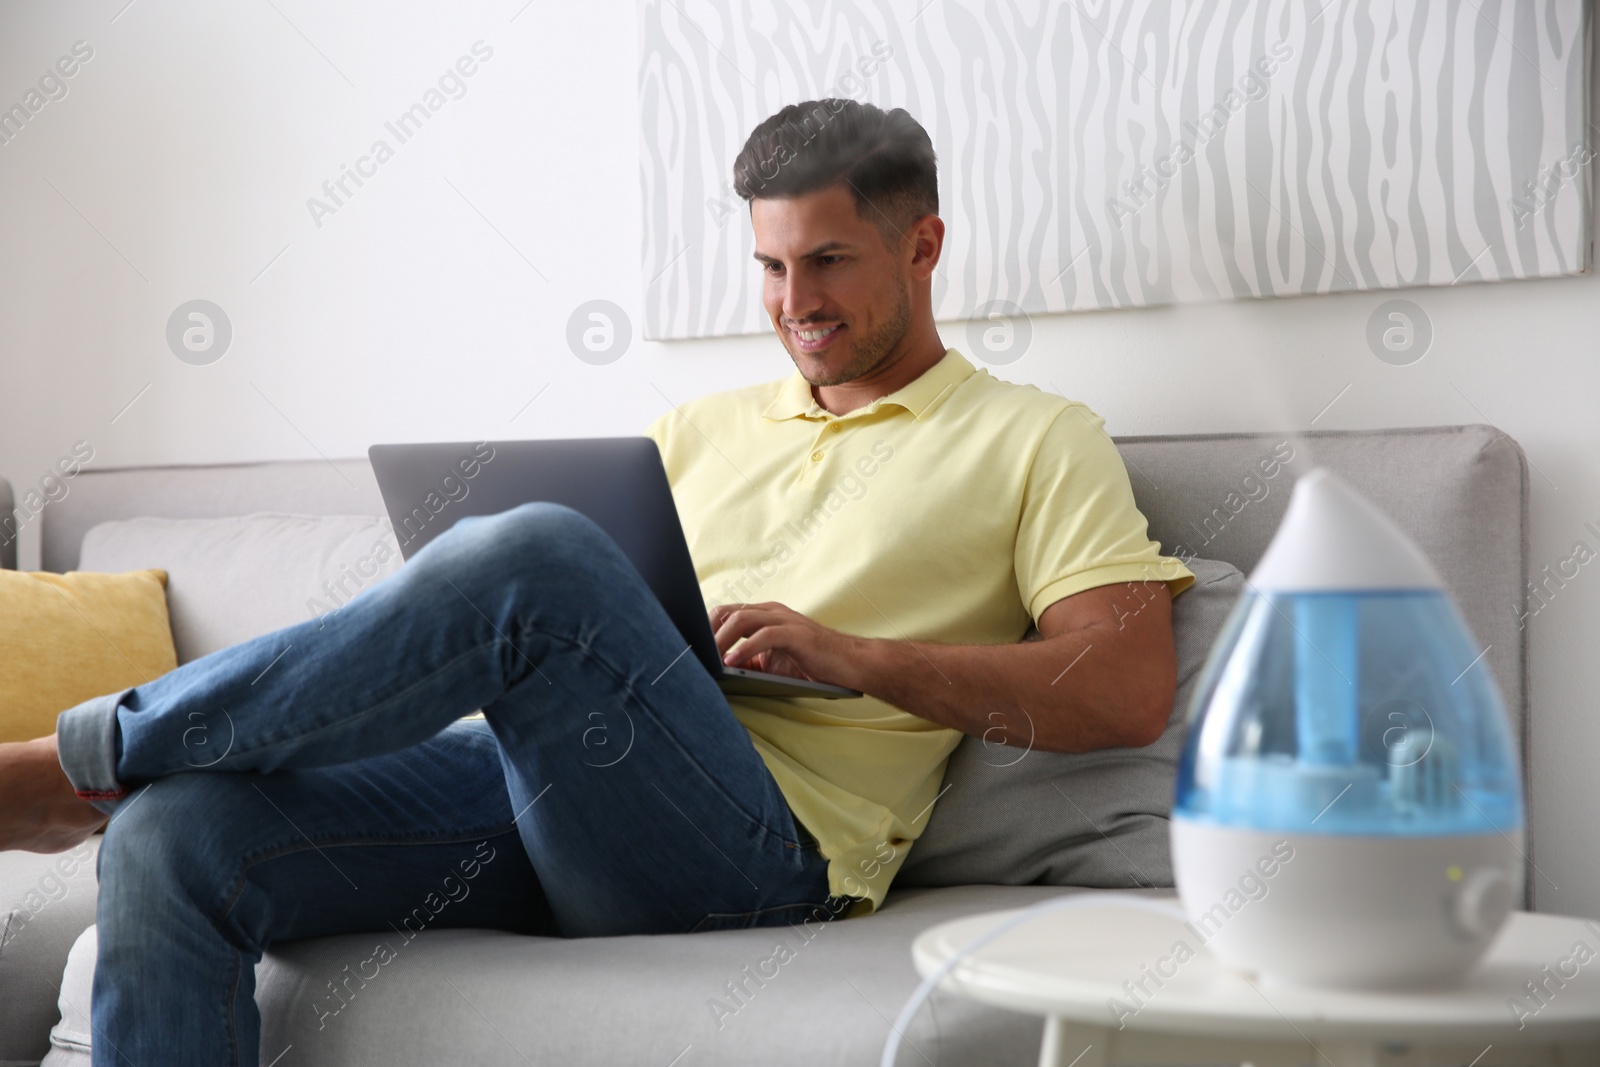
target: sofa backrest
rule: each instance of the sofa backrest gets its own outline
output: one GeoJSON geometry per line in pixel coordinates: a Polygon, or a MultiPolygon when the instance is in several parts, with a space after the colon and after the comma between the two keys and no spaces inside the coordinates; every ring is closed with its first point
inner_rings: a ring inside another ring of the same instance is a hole
{"type": "MultiPolygon", "coordinates": [[[[1135,495],[1155,537],[1169,554],[1227,561],[1248,575],[1263,554],[1282,517],[1294,482],[1318,465],[1332,468],[1392,517],[1433,560],[1484,652],[1522,744],[1527,779],[1530,692],[1525,607],[1528,576],[1528,464],[1517,442],[1489,425],[1459,425],[1415,429],[1153,436],[1114,438],[1127,466],[1135,495]]],[[[234,465],[82,470],[71,482],[68,495],[45,505],[39,515],[43,569],[62,572],[76,567],[85,533],[101,522],[139,517],[212,518],[266,512],[300,515],[383,515],[382,501],[366,460],[317,460],[234,465]]]]}
{"type": "MultiPolygon", "coordinates": [[[[1263,553],[1283,514],[1293,482],[1319,464],[1335,470],[1392,517],[1434,561],[1481,645],[1519,732],[1524,732],[1529,702],[1526,633],[1523,622],[1528,560],[1528,466],[1516,441],[1489,425],[1458,425],[1396,430],[1184,435],[1115,438],[1152,536],[1171,554],[1228,560],[1248,575],[1263,553]]],[[[69,495],[46,506],[40,516],[43,569],[60,572],[76,567],[84,533],[102,521],[136,517],[200,518],[271,512],[311,515],[384,515],[381,499],[368,463],[363,459],[84,470],[72,481],[69,495]]]]}
{"type": "Polygon", "coordinates": [[[85,533],[100,522],[147,516],[170,518],[216,518],[263,512],[308,515],[385,515],[385,510],[371,469],[366,459],[323,461],[286,461],[245,464],[84,469],[71,481],[66,497],[45,507],[41,516],[41,566],[46,571],[63,572],[76,568],[85,533]]]}
{"type": "Polygon", "coordinates": [[[1428,555],[1456,600],[1495,677],[1525,751],[1530,700],[1525,612],[1530,550],[1528,519],[1529,467],[1517,441],[1492,426],[1475,424],[1374,431],[1185,435],[1116,438],[1141,509],[1167,552],[1226,560],[1250,575],[1283,518],[1293,482],[1317,466],[1329,466],[1391,517],[1428,555]],[[1260,462],[1287,448],[1293,455],[1275,478],[1266,479],[1260,462]]]}

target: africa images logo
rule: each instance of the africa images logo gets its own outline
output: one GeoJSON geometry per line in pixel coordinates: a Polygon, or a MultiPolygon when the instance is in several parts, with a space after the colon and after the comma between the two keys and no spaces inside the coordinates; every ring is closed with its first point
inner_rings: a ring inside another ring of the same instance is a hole
{"type": "Polygon", "coordinates": [[[439,76],[435,85],[426,89],[420,99],[383,126],[395,143],[382,137],[375,139],[367,152],[356,159],[353,166],[341,163],[339,176],[324,181],[321,196],[308,197],[306,204],[315,228],[322,229],[324,217],[337,214],[367,181],[377,176],[379,167],[394,158],[397,148],[412,139],[449,101],[462,99],[468,93],[468,82],[494,54],[493,48],[480,39],[472,44],[469,55],[461,55],[452,66],[439,76]]]}

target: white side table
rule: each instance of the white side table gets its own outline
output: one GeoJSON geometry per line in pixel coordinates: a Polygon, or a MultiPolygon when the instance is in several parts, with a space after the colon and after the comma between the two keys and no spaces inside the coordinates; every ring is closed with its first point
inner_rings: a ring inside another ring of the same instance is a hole
{"type": "MultiPolygon", "coordinates": [[[[1600,1067],[1600,923],[1521,912],[1513,913],[1487,956],[1459,987],[1449,991],[1364,993],[1300,988],[1259,981],[1221,966],[1193,930],[1176,919],[1134,909],[1092,906],[1043,915],[1000,937],[952,970],[939,988],[992,1005],[1047,1017],[1040,1067],[1108,1067],[1113,1064],[1189,1067],[1199,1064],[1249,1064],[1255,1067],[1537,1067],[1600,1067]]],[[[914,961],[921,975],[928,976],[962,947],[1016,913],[1002,910],[944,923],[925,931],[913,944],[914,961]]]]}

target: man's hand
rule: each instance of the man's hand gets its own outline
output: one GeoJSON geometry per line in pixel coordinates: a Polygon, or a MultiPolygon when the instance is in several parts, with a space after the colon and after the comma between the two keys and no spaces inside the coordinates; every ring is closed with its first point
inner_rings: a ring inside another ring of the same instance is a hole
{"type": "Polygon", "coordinates": [[[724,664],[859,689],[862,640],[824,626],[777,602],[718,605],[709,612],[710,620],[724,664]]]}
{"type": "Polygon", "coordinates": [[[1092,588],[1057,601],[1042,611],[1037,625],[1043,640],[979,646],[953,645],[851,636],[824,626],[779,603],[721,605],[709,613],[723,663],[850,687],[921,717],[996,744],[1070,752],[1150,744],[1163,734],[1172,705],[1177,677],[1169,589],[1165,581],[1120,583],[1092,588]]]}

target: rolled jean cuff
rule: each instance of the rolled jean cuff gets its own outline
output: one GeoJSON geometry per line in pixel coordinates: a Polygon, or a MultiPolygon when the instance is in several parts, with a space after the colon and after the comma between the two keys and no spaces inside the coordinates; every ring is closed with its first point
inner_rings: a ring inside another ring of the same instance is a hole
{"type": "Polygon", "coordinates": [[[59,762],[77,796],[109,816],[128,791],[116,779],[118,708],[130,689],[94,698],[60,713],[56,728],[59,762]]]}

